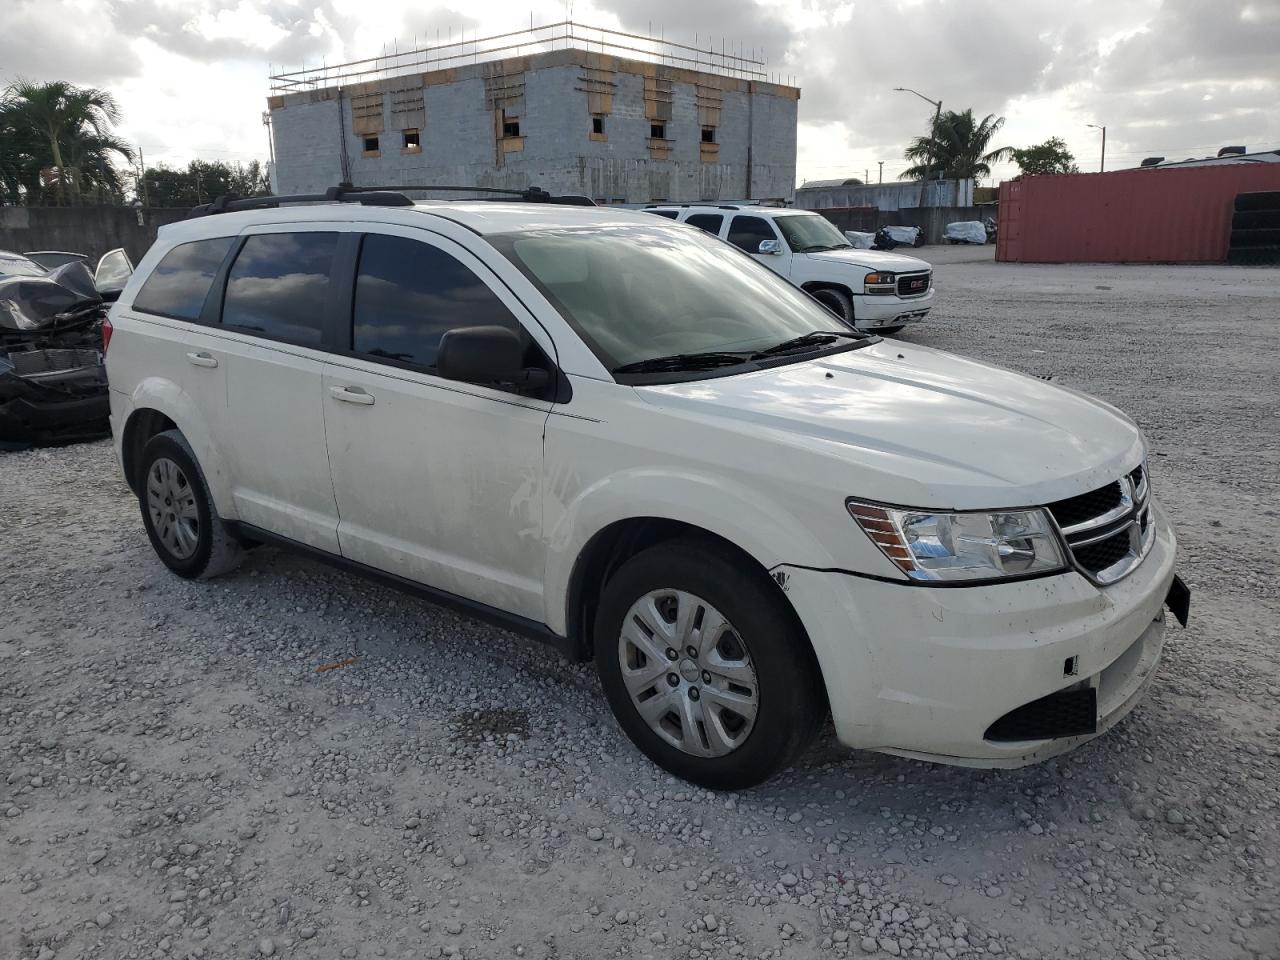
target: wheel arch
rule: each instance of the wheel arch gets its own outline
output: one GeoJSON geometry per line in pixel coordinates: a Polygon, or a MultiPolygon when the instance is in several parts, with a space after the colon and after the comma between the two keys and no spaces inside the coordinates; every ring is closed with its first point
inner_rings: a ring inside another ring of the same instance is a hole
{"type": "Polygon", "coordinates": [[[162,378],[152,377],[141,380],[130,397],[132,408],[121,433],[121,466],[132,491],[137,492],[137,459],[146,443],[156,434],[168,429],[177,429],[186,440],[203,475],[219,516],[230,520],[237,519],[228,476],[217,444],[199,407],[191,397],[173,382],[162,378]]]}
{"type": "Polygon", "coordinates": [[[132,411],[124,427],[121,445],[121,455],[123,474],[128,485],[135,494],[140,493],[138,469],[143,449],[152,437],[167,430],[178,429],[174,421],[160,411],[153,408],[146,407],[132,411]]]}

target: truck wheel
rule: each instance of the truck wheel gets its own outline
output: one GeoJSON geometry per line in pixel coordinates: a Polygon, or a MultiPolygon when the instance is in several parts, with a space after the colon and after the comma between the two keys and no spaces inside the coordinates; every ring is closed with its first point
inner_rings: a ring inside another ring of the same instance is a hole
{"type": "Polygon", "coordinates": [[[684,538],[649,548],[626,562],[606,583],[595,623],[595,660],[603,688],[616,719],[637,747],[664,770],[709,789],[741,789],[759,784],[790,763],[811,742],[827,712],[815,656],[793,612],[771,579],[720,546],[694,538],[684,538]]]}
{"type": "Polygon", "coordinates": [[[151,438],[142,451],[138,476],[142,478],[139,499],[144,526],[155,552],[168,568],[183,578],[210,578],[234,569],[240,562],[244,551],[226,525],[217,515],[202,474],[190,446],[180,432],[170,429],[151,438]]]}
{"type": "Polygon", "coordinates": [[[851,297],[843,291],[829,288],[812,291],[812,296],[840,318],[850,325],[854,324],[854,311],[851,297]]]}

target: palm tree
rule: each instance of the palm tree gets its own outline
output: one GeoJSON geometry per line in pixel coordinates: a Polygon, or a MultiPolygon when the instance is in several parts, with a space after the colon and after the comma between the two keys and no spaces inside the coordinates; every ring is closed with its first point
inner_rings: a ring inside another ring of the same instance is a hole
{"type": "MultiPolygon", "coordinates": [[[[72,162],[94,166],[93,178],[104,179],[103,169],[111,166],[112,153],[132,160],[132,153],[124,142],[111,134],[111,127],[119,122],[120,112],[114,98],[102,89],[77,87],[65,81],[42,83],[19,80],[11,85],[0,100],[0,112],[6,125],[12,128],[37,151],[31,158],[37,169],[51,168],[59,202],[66,202],[68,187],[73,199],[78,198],[84,172],[73,172],[72,162]]],[[[27,187],[38,186],[39,176],[32,181],[28,169],[27,187]]]]}
{"type": "Polygon", "coordinates": [[[915,163],[900,175],[901,179],[941,178],[946,179],[977,179],[990,175],[990,163],[1007,158],[1013,150],[1009,146],[988,151],[991,141],[1005,123],[1005,118],[988,115],[977,123],[971,108],[960,113],[945,111],[932,122],[929,136],[915,138],[905,152],[905,157],[915,163]]]}

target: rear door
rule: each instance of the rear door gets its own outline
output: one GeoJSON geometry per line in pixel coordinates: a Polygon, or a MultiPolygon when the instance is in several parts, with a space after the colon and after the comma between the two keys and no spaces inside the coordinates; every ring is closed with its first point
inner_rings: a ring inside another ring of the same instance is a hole
{"type": "Polygon", "coordinates": [[[322,334],[327,317],[334,308],[332,277],[343,224],[312,223],[260,225],[245,231],[225,272],[225,288],[221,302],[221,351],[226,361],[226,402],[230,426],[223,447],[237,513],[242,521],[303,544],[338,554],[337,511],[328,465],[321,400],[322,334]]]}
{"type": "MultiPolygon", "coordinates": [[[[226,363],[225,341],[216,327],[219,296],[213,292],[216,278],[235,249],[235,234],[180,243],[163,255],[121,315],[114,315],[112,345],[105,359],[111,389],[131,395],[145,380],[178,391],[179,401],[169,410],[193,447],[201,464],[208,470],[221,469],[221,451],[227,418],[226,363]]],[[[225,511],[230,504],[218,504],[225,511]]]]}
{"type": "Polygon", "coordinates": [[[536,621],[543,620],[542,458],[544,428],[552,403],[489,386],[447,380],[436,375],[435,356],[442,334],[456,327],[499,325],[514,329],[526,339],[528,363],[553,354],[550,340],[519,301],[484,264],[453,240],[426,230],[386,225],[365,236],[353,257],[354,281],[343,341],[325,366],[323,400],[331,469],[340,517],[339,538],[344,557],[536,621]]]}

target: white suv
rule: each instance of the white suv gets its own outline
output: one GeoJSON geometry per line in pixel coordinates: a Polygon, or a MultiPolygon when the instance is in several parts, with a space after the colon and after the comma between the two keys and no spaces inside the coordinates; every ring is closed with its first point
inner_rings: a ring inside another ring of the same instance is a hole
{"type": "Polygon", "coordinates": [[[1135,424],[1106,403],[986,364],[853,332],[789,283],[706,234],[638,212],[529,203],[479,202],[412,204],[399,195],[334,193],[338,201],[210,214],[165,227],[112,310],[105,333],[115,447],[159,559],[184,578],[227,572],[247,545],[266,542],[299,549],[553,644],[574,659],[593,658],[616,718],[642,751],[670,772],[711,788],[745,788],[791,762],[831,713],[838,738],[850,746],[967,765],[1014,766],[1061,752],[1106,729],[1133,706],[1160,658],[1166,602],[1184,619],[1189,596],[1175,576],[1175,535],[1150,493],[1144,439],[1135,424]]]}
{"type": "Polygon", "coordinates": [[[917,258],[894,253],[855,248],[833,224],[819,214],[801,210],[753,205],[649,205],[644,211],[698,227],[733,244],[813,296],[855,328],[885,334],[898,333],[905,325],[922,320],[930,311],[934,297],[931,265],[917,258]]]}

